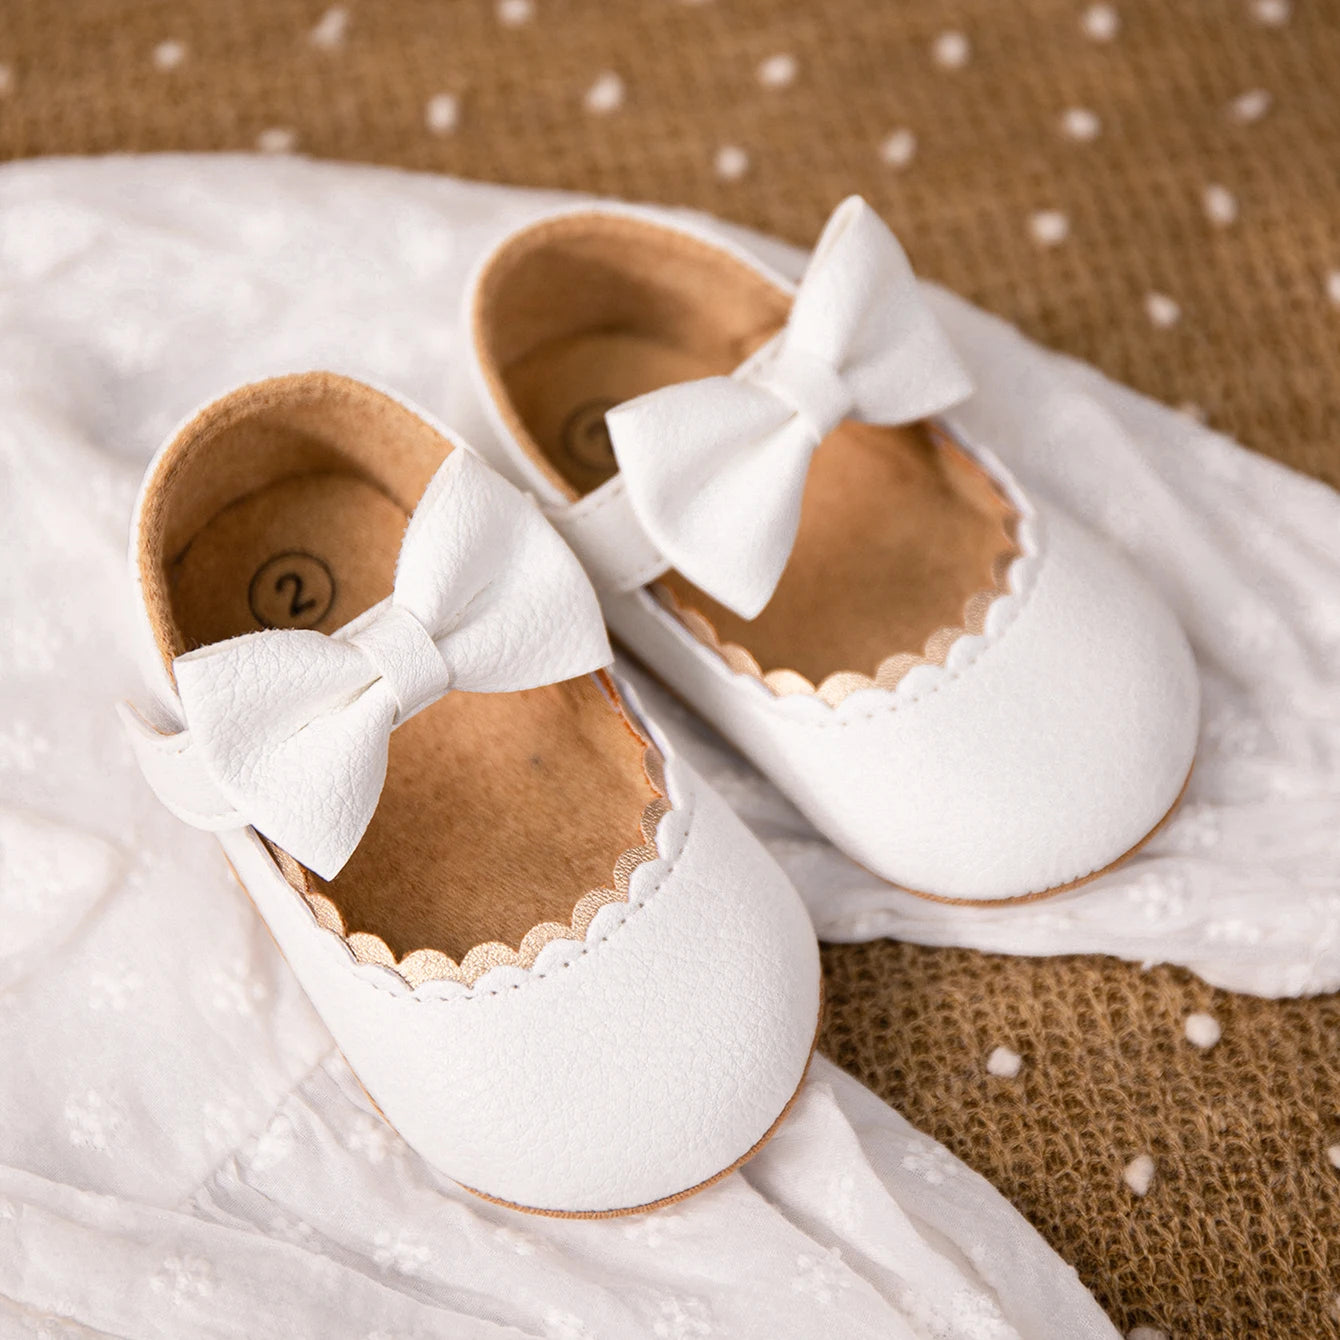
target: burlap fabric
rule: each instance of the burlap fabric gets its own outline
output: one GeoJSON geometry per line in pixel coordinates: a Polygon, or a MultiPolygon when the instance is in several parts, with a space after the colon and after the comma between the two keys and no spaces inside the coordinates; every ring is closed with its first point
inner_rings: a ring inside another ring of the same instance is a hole
{"type": "MultiPolygon", "coordinates": [[[[862,191],[898,229],[919,268],[1028,331],[1304,470],[1340,484],[1340,4],[1333,0],[1016,0],[825,0],[653,0],[615,5],[554,0],[364,0],[327,13],[319,1],[13,0],[0,8],[0,151],[7,155],[274,147],[484,178],[694,204],[804,242],[844,193],[862,191]]],[[[881,943],[826,951],[830,1009],[824,1049],[1000,1187],[1078,1270],[1122,1330],[1148,1325],[1182,1338],[1340,1336],[1340,1177],[1325,1151],[1340,1139],[1340,1002],[1263,1003],[1208,990],[1186,974],[1089,959],[1026,961],[881,943]],[[1224,1038],[1208,1053],[1187,1044],[1182,1021],[1197,1009],[1219,1018],[1224,1038]],[[1124,1164],[1147,1152],[1158,1170],[1143,1198],[1122,1183],[1124,1164]],[[988,1076],[984,1058],[1003,1043],[1025,1058],[1015,1080],[988,1076]]]]}

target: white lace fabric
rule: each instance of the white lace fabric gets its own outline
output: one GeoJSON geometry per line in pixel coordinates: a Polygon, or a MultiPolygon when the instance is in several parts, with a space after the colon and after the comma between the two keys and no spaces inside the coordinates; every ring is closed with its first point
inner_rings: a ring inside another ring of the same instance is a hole
{"type": "MultiPolygon", "coordinates": [[[[475,1199],[427,1168],[372,1111],[208,836],[173,820],[138,778],[111,704],[137,692],[123,554],[131,500],[148,454],[186,411],[248,378],[323,366],[392,385],[435,411],[447,403],[446,371],[463,369],[455,306],[468,266],[489,240],[553,203],[553,197],[365,168],[204,156],[18,163],[0,170],[0,544],[7,580],[0,584],[0,1070],[0,1334],[401,1339],[453,1336],[640,1337],[1112,1337],[1115,1333],[1075,1276],[991,1187],[847,1076],[818,1058],[792,1117],[757,1159],[707,1192],[652,1216],[594,1223],[529,1218],[475,1199]]],[[[1191,629],[1207,675],[1206,739],[1189,806],[1155,850],[1116,882],[1018,918],[908,903],[837,858],[739,763],[686,721],[674,726],[789,865],[827,936],[897,933],[939,943],[999,939],[1027,952],[1084,949],[1177,959],[1259,990],[1317,990],[1337,982],[1336,667],[1340,662],[1340,507],[1333,495],[1029,345],[980,314],[939,295],[936,300],[999,422],[1009,465],[1117,535],[1158,578],[1191,629]]]]}
{"type": "Polygon", "coordinates": [[[241,381],[279,371],[327,366],[382,382],[440,409],[457,339],[454,301],[486,236],[538,208],[536,195],[366,169],[207,157],[19,164],[0,172],[0,466],[0,537],[5,559],[0,675],[9,711],[0,728],[0,1244],[0,1334],[377,1338],[519,1335],[556,1337],[1043,1336],[1059,1318],[1072,1336],[1111,1336],[1111,1329],[1079,1282],[993,1189],[821,1058],[784,1130],[744,1173],[660,1214],[605,1223],[529,1218],[474,1198],[428,1168],[372,1110],[208,837],[173,820],[136,776],[111,705],[139,688],[130,650],[124,539],[136,482],[153,446],[192,405],[241,381]]]}

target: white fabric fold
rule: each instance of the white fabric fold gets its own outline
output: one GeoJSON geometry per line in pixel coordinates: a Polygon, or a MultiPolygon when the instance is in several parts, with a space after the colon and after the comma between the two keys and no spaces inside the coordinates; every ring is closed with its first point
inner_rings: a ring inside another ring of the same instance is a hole
{"type": "Polygon", "coordinates": [[[0,680],[8,711],[0,726],[0,892],[7,938],[0,984],[0,1332],[352,1340],[518,1335],[587,1340],[811,1339],[814,1335],[1115,1340],[1075,1275],[995,1190],[851,1079],[818,1058],[793,1116],[761,1157],[708,1192],[646,1218],[587,1223],[539,1220],[485,1204],[433,1174],[372,1111],[209,837],[179,823],[142,786],[110,704],[138,690],[123,549],[135,488],[152,448],[193,405],[260,375],[324,365],[395,387],[437,410],[459,374],[453,300],[487,241],[557,202],[544,195],[351,166],[212,156],[22,162],[0,169],[0,438],[0,546],[9,580],[0,587],[0,680]]]}
{"type": "Polygon", "coordinates": [[[434,475],[405,530],[392,596],[330,636],[312,629],[270,629],[213,643],[176,658],[173,667],[183,724],[181,736],[157,736],[132,718],[126,724],[150,782],[177,816],[211,829],[223,826],[218,814],[238,816],[323,878],[333,878],[351,856],[371,820],[384,782],[391,731],[454,687],[471,692],[510,692],[570,679],[609,664],[611,653],[596,599],[581,566],[532,502],[468,451],[457,447],[434,475]],[[209,809],[200,801],[202,771],[227,804],[209,809]],[[165,760],[173,752],[191,757],[165,760]]]}
{"type": "Polygon", "coordinates": [[[1116,1332],[1075,1278],[988,1184],[821,1057],[782,1132],[737,1176],[656,1215],[613,1221],[566,1221],[526,1216],[483,1202],[431,1172],[372,1111],[336,1052],[326,1056],[179,1206],[94,1194],[0,1165],[0,1329],[67,1322],[100,1333],[164,1339],[246,1335],[251,1340],[312,1336],[357,1340],[373,1337],[550,1337],[554,1340],[693,1340],[714,1336],[743,1340],[1053,1340],[1116,1340],[1116,1332]]]}
{"type": "Polygon", "coordinates": [[[941,326],[929,310],[901,245],[866,202],[853,196],[841,204],[829,220],[800,283],[785,328],[730,376],[715,376],[669,386],[620,404],[605,415],[610,437],[633,512],[664,559],[698,587],[745,618],[757,617],[772,596],[794,544],[809,461],[821,440],[846,417],[893,426],[942,412],[971,393],[971,383],[941,326]]]}

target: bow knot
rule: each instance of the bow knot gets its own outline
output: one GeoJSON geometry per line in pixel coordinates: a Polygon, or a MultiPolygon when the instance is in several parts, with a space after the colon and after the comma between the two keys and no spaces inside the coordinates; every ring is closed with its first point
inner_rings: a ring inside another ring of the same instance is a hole
{"type": "Polygon", "coordinates": [[[575,556],[529,500],[462,447],[455,447],[430,482],[406,529],[391,596],[330,636],[315,630],[266,630],[217,642],[176,658],[173,665],[183,728],[175,734],[157,733],[137,717],[123,715],[144,771],[164,802],[184,819],[206,827],[251,825],[321,877],[333,878],[351,856],[373,816],[385,778],[391,730],[454,688],[475,692],[516,692],[577,677],[609,663],[611,653],[596,597],[575,556]]]}
{"type": "Polygon", "coordinates": [[[769,356],[751,378],[757,385],[770,391],[802,419],[816,443],[820,441],[850,414],[854,406],[854,395],[838,368],[822,356],[791,342],[784,342],[774,350],[768,345],[769,356]]]}
{"type": "Polygon", "coordinates": [[[400,724],[446,693],[451,683],[449,667],[428,629],[411,611],[392,602],[375,608],[365,627],[347,633],[347,640],[364,655],[376,676],[384,680],[397,705],[395,724],[400,724]]]}
{"type": "Polygon", "coordinates": [[[732,374],[663,387],[610,410],[605,418],[633,515],[668,565],[744,619],[758,616],[776,589],[797,534],[806,475],[815,448],[846,417],[889,426],[909,423],[944,411],[970,394],[971,385],[946,336],[925,305],[905,254],[882,220],[857,196],[837,208],[811,257],[783,330],[732,374]]]}

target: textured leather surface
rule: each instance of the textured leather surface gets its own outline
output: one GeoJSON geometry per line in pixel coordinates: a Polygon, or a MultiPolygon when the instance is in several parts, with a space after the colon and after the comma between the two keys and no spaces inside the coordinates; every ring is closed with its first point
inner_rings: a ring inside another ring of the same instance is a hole
{"type": "Polygon", "coordinates": [[[600,1211],[640,1206],[695,1186],[744,1157],[771,1127],[800,1083],[814,1038],[819,1004],[819,955],[808,916],[785,876],[724,803],[677,759],[668,757],[667,784],[674,807],[657,834],[661,858],[634,871],[628,904],[612,904],[600,912],[584,943],[554,941],[531,970],[495,969],[469,989],[454,983],[429,983],[414,992],[375,965],[356,965],[338,937],[321,928],[250,829],[222,834],[223,846],[295,971],[369,1093],[408,1142],[447,1175],[500,1199],[539,1209],[600,1211]]]}
{"type": "MultiPolygon", "coordinates": [[[[644,589],[602,598],[614,634],[749,757],[836,844],[885,879],[937,896],[968,900],[1019,897],[1081,879],[1124,855],[1154,827],[1174,803],[1191,765],[1198,725],[1199,687],[1190,648],[1174,616],[1125,561],[1076,523],[1023,497],[985,447],[974,452],[1032,521],[1039,550],[1029,565],[1029,588],[1005,599],[988,617],[988,635],[956,644],[945,667],[921,667],[891,691],[872,689],[853,694],[833,709],[809,695],[774,696],[755,678],[735,673],[644,589]]],[[[470,420],[490,425],[481,448],[555,512],[568,505],[512,436],[496,407],[485,402],[470,420]]],[[[741,264],[760,265],[722,244],[741,264]]]]}
{"type": "Polygon", "coordinates": [[[1029,589],[1007,624],[964,661],[930,675],[909,693],[863,690],[831,709],[811,698],[772,696],[752,677],[736,674],[645,592],[605,602],[612,630],[758,766],[832,840],[876,874],[919,891],[966,900],[1014,897],[1068,883],[1107,865],[1139,842],[1173,805],[1192,763],[1198,727],[1199,684],[1189,646],[1174,616],[1125,561],[1088,531],[1055,510],[1039,507],[1040,550],[1029,589]]]}
{"type": "Polygon", "coordinates": [[[571,505],[549,508],[546,514],[580,560],[598,590],[615,594],[627,594],[664,574],[669,565],[649,538],[634,512],[623,475],[615,476],[571,505]]]}
{"type": "Polygon", "coordinates": [[[846,417],[889,426],[909,423],[943,411],[970,394],[971,385],[943,330],[924,304],[906,256],[891,232],[863,200],[852,196],[834,211],[797,290],[785,329],[733,373],[667,386],[618,405],[604,416],[634,513],[661,554],[687,579],[744,618],[757,617],[775,590],[796,538],[809,461],[822,439],[846,417]]]}

